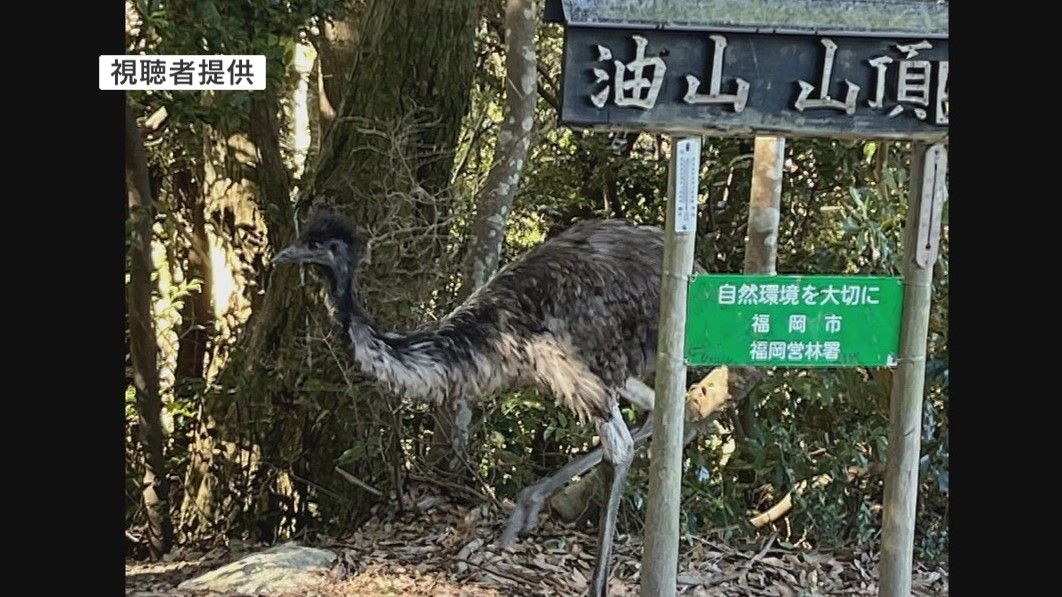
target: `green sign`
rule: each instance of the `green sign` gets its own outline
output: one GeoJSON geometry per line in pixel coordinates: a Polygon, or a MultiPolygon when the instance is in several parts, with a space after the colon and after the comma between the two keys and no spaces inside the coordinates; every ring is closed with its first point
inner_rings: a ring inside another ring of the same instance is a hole
{"type": "Polygon", "coordinates": [[[685,354],[690,365],[714,365],[815,367],[894,366],[898,352],[903,293],[901,278],[894,277],[827,276],[711,275],[694,275],[689,286],[685,354]]]}

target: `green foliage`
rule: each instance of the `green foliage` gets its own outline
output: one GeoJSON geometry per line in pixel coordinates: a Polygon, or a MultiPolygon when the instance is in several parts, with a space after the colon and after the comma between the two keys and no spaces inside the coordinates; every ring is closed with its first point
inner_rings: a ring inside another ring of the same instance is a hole
{"type": "MultiPolygon", "coordinates": [[[[341,16],[343,3],[332,0],[286,1],[264,0],[239,1],[227,0],[181,0],[163,3],[155,0],[133,2],[137,19],[128,30],[127,51],[157,54],[259,54],[267,56],[267,85],[275,90],[283,87],[296,42],[307,37],[309,30],[324,18],[341,16]]],[[[169,115],[171,129],[209,125],[224,131],[238,130],[246,121],[251,92],[242,91],[208,92],[165,91],[129,92],[134,102],[148,107],[147,114],[164,105],[169,115]]]]}

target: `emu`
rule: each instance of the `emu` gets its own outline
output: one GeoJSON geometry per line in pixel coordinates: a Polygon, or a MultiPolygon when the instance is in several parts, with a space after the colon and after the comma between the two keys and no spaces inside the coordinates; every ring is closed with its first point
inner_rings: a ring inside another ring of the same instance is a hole
{"type": "Polygon", "coordinates": [[[333,210],[321,209],[312,216],[300,238],[275,256],[272,263],[291,262],[316,265],[328,282],[334,315],[358,367],[388,391],[409,398],[439,403],[459,394],[478,399],[511,388],[530,385],[545,390],[585,422],[593,422],[600,437],[600,451],[581,458],[523,491],[499,543],[506,545],[518,535],[534,529],[545,498],[577,474],[587,471],[603,457],[608,495],[599,522],[599,549],[590,591],[592,595],[606,595],[616,516],[636,441],[649,436],[648,422],[632,436],[620,414],[620,397],[643,410],[653,410],[654,391],[644,383],[655,371],[663,241],[661,230],[616,219],[580,222],[509,263],[446,317],[404,334],[381,330],[361,306],[356,281],[364,245],[349,220],[333,210]]]}

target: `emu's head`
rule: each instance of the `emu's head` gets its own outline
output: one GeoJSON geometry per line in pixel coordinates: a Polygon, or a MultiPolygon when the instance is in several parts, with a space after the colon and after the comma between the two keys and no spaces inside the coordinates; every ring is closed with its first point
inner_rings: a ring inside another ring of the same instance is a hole
{"type": "Polygon", "coordinates": [[[341,279],[353,276],[362,258],[363,245],[354,227],[347,218],[335,211],[328,209],[319,209],[310,219],[300,237],[289,246],[278,253],[273,259],[273,263],[292,262],[318,265],[324,268],[330,273],[341,279]]]}

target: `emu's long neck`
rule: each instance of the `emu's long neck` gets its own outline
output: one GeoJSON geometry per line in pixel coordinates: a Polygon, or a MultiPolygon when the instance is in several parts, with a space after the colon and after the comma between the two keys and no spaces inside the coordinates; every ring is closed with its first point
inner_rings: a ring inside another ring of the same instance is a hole
{"type": "Polygon", "coordinates": [[[349,269],[341,267],[340,271],[329,272],[336,317],[345,334],[354,357],[362,372],[374,378],[388,390],[402,397],[439,402],[456,393],[480,394],[494,384],[492,378],[496,376],[484,354],[486,346],[451,328],[445,335],[442,323],[406,334],[381,332],[361,304],[349,269]]]}

